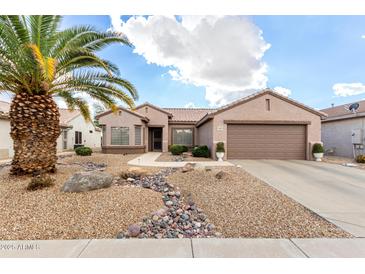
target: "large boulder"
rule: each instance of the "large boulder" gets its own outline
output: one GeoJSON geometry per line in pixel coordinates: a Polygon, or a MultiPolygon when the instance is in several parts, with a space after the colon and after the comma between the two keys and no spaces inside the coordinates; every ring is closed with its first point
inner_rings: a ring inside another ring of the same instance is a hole
{"type": "Polygon", "coordinates": [[[102,172],[98,171],[90,171],[88,172],[80,172],[76,173],[63,184],[62,191],[65,192],[84,192],[97,189],[106,188],[111,186],[113,180],[113,176],[107,173],[102,172]]]}

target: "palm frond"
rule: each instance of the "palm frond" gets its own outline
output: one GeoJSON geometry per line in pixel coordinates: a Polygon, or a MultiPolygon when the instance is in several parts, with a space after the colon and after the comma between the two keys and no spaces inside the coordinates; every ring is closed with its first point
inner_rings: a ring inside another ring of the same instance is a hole
{"type": "Polygon", "coordinates": [[[99,101],[105,106],[113,110],[117,110],[117,102],[121,101],[133,108],[138,95],[136,88],[128,81],[120,77],[120,72],[117,66],[110,61],[100,57],[96,53],[109,45],[117,43],[131,46],[128,40],[123,34],[116,32],[101,32],[90,26],[80,26],[59,30],[62,16],[48,15],[24,16],[10,16],[0,15],[0,90],[15,93],[27,92],[31,94],[49,94],[63,98],[69,107],[80,109],[84,117],[89,118],[90,114],[86,100],[81,98],[79,94],[86,94],[99,101]]]}

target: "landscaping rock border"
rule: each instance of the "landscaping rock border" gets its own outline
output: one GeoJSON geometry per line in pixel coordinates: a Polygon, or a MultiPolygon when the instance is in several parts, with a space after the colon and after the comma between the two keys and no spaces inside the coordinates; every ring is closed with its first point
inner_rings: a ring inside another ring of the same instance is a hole
{"type": "Polygon", "coordinates": [[[162,193],[162,198],[164,202],[165,206],[153,213],[149,216],[144,218],[142,222],[130,225],[126,232],[122,232],[117,235],[118,239],[135,237],[140,238],[188,238],[195,237],[199,238],[206,237],[220,237],[220,233],[214,232],[216,226],[212,225],[206,215],[190,198],[186,203],[179,190],[165,180],[167,176],[178,170],[170,168],[161,171],[154,175],[138,179],[132,178],[127,178],[127,182],[135,186],[146,188],[162,193]]]}

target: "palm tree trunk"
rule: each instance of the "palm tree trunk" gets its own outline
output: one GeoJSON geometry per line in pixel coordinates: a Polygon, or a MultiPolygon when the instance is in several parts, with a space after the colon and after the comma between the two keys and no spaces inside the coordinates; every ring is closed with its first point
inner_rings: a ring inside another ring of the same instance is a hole
{"type": "Polygon", "coordinates": [[[12,163],[11,173],[16,175],[27,174],[36,174],[42,172],[55,172],[57,159],[57,139],[60,135],[59,112],[57,105],[50,95],[32,95],[25,93],[21,93],[16,95],[11,104],[10,111],[11,136],[14,144],[14,155],[12,163]]]}

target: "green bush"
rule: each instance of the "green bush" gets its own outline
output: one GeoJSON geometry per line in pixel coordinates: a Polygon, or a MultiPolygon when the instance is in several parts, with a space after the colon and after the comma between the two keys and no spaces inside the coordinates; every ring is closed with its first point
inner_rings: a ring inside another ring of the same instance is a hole
{"type": "Polygon", "coordinates": [[[82,156],[90,156],[92,153],[92,149],[89,147],[79,147],[75,149],[76,154],[82,156]]]}
{"type": "Polygon", "coordinates": [[[30,182],[27,187],[28,192],[29,191],[33,191],[49,187],[53,186],[54,184],[55,179],[46,174],[41,174],[43,175],[38,175],[32,178],[30,182]]]}
{"type": "Polygon", "coordinates": [[[222,142],[218,142],[216,145],[216,152],[225,152],[224,143],[222,142]]]}
{"type": "Polygon", "coordinates": [[[183,152],[188,152],[188,147],[184,145],[182,145],[183,149],[183,152]]]}
{"type": "Polygon", "coordinates": [[[358,155],[356,158],[356,162],[359,163],[365,163],[365,155],[358,155]]]}
{"type": "Polygon", "coordinates": [[[322,144],[318,143],[315,143],[312,148],[312,153],[322,153],[324,152],[324,148],[323,148],[322,144]]]}
{"type": "Polygon", "coordinates": [[[192,151],[192,155],[195,157],[203,157],[208,158],[210,153],[209,152],[209,148],[205,145],[201,146],[199,146],[195,147],[192,151]]]}
{"type": "Polygon", "coordinates": [[[181,155],[184,151],[185,153],[185,148],[187,147],[180,145],[174,145],[176,144],[170,146],[170,151],[172,154],[173,155],[181,155]]]}

